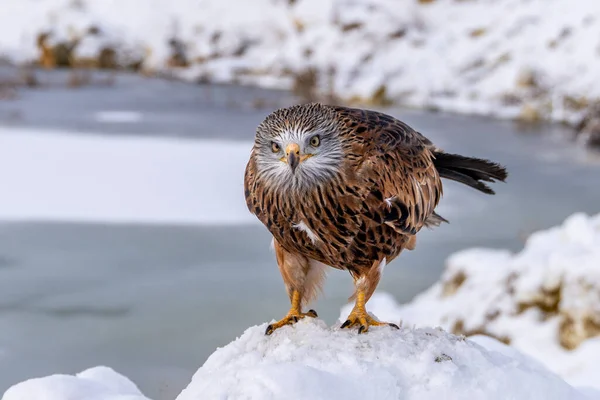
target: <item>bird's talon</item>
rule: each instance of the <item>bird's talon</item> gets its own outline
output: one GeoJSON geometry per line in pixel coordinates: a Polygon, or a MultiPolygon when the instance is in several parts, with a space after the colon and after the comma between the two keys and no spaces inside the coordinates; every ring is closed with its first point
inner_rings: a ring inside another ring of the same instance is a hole
{"type": "Polygon", "coordinates": [[[293,310],[281,320],[269,325],[264,334],[269,335],[276,330],[286,325],[291,325],[297,323],[301,319],[305,318],[307,316],[316,318],[317,314],[313,309],[306,313],[302,313],[298,311],[293,310]]]}
{"type": "Polygon", "coordinates": [[[359,309],[354,309],[350,314],[345,322],[341,326],[342,329],[348,327],[353,327],[358,326],[358,333],[360,334],[368,332],[371,326],[383,326],[388,325],[397,329],[399,329],[398,325],[391,323],[380,322],[369,315],[365,310],[359,309]]]}

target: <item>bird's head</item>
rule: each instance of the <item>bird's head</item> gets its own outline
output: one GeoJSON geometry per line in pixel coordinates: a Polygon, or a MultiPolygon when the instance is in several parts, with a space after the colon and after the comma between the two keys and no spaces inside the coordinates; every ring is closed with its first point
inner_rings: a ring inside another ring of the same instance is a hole
{"type": "Polygon", "coordinates": [[[316,103],[294,106],[278,110],[269,115],[258,127],[253,151],[256,158],[257,172],[265,177],[268,182],[282,188],[305,188],[324,183],[339,174],[344,155],[342,143],[339,134],[339,122],[334,111],[329,107],[316,103]]]}

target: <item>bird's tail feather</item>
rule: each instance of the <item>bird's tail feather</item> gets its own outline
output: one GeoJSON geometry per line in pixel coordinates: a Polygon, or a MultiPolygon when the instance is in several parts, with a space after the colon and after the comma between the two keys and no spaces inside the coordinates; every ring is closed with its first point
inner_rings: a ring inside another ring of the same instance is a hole
{"type": "Polygon", "coordinates": [[[494,194],[495,192],[484,182],[505,181],[508,174],[504,167],[496,163],[487,160],[440,152],[435,152],[434,164],[441,177],[459,182],[469,186],[487,194],[494,194]]]}

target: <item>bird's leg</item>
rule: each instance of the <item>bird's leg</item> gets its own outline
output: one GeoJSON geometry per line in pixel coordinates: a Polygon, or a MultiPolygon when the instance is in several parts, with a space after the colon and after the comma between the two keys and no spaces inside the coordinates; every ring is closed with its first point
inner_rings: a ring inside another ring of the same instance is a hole
{"type": "Polygon", "coordinates": [[[269,335],[275,330],[286,325],[290,325],[307,316],[316,318],[317,314],[313,309],[305,313],[302,312],[302,305],[308,303],[316,294],[321,286],[324,276],[323,270],[302,255],[288,252],[274,239],[273,243],[278,265],[290,299],[291,307],[287,315],[281,320],[268,326],[265,333],[269,335]]]}
{"type": "Polygon", "coordinates": [[[293,290],[291,296],[291,307],[287,314],[284,318],[279,321],[269,325],[266,329],[265,334],[269,335],[277,329],[286,325],[290,325],[295,323],[299,320],[307,316],[315,318],[319,315],[312,309],[305,313],[301,312],[302,293],[297,290],[293,290]]]}
{"type": "Polygon", "coordinates": [[[355,305],[347,319],[341,326],[342,329],[358,326],[358,334],[368,332],[370,326],[376,326],[387,325],[399,329],[398,325],[391,323],[381,322],[376,320],[367,313],[365,306],[375,289],[379,281],[383,267],[385,266],[385,260],[375,263],[368,272],[368,273],[359,277],[355,278],[356,294],[355,305]]]}
{"type": "Polygon", "coordinates": [[[341,328],[351,328],[357,326],[359,327],[358,332],[361,333],[367,332],[370,326],[374,326],[389,325],[398,328],[398,326],[394,324],[383,323],[376,320],[367,313],[365,306],[365,294],[363,289],[357,288],[356,301],[353,309],[345,322],[341,326],[341,328]]]}

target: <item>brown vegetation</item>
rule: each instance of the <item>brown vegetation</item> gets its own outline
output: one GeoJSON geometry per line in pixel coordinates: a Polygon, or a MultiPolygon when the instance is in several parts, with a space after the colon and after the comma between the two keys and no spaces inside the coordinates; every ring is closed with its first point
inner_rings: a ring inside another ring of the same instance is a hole
{"type": "Polygon", "coordinates": [[[600,102],[598,102],[589,107],[587,111],[576,126],[575,129],[577,136],[583,139],[588,146],[593,148],[600,149],[600,102]]]}
{"type": "Polygon", "coordinates": [[[472,30],[469,32],[469,36],[473,38],[477,38],[482,36],[486,33],[486,29],[484,28],[479,28],[472,30]]]}
{"type": "Polygon", "coordinates": [[[470,336],[479,335],[483,335],[488,336],[494,338],[507,345],[511,343],[511,339],[506,336],[500,336],[486,330],[485,326],[482,326],[471,329],[466,329],[464,325],[464,320],[458,319],[454,324],[451,329],[451,333],[458,335],[470,336]]]}
{"type": "Polygon", "coordinates": [[[598,320],[598,316],[586,315],[584,317],[577,319],[572,316],[566,314],[562,316],[559,327],[559,339],[561,346],[569,350],[572,350],[576,348],[584,341],[589,338],[600,336],[600,320],[598,320]]]}
{"type": "Polygon", "coordinates": [[[454,295],[466,280],[467,278],[466,274],[462,271],[458,271],[458,272],[448,279],[442,283],[442,295],[445,297],[449,296],[454,295]]]}

